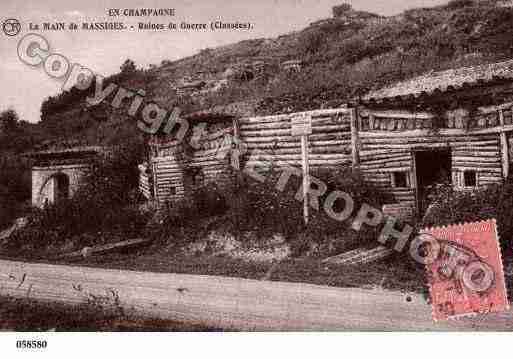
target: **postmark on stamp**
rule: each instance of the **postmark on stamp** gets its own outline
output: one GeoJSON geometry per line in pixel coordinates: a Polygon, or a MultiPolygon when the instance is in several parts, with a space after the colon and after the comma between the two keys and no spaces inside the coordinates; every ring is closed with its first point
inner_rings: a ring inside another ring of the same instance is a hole
{"type": "Polygon", "coordinates": [[[509,309],[504,277],[503,267],[495,219],[486,221],[431,228],[422,230],[423,235],[432,236],[435,240],[430,242],[429,255],[432,260],[426,264],[427,275],[433,310],[433,319],[437,321],[488,313],[499,312],[509,309]]]}

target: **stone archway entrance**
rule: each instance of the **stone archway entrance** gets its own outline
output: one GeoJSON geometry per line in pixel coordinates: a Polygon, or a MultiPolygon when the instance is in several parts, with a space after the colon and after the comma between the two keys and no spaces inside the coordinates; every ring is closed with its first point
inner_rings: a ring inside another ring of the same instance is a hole
{"type": "Polygon", "coordinates": [[[32,153],[30,156],[34,162],[32,168],[32,202],[33,206],[42,208],[45,204],[49,204],[72,198],[80,186],[84,177],[91,169],[92,161],[103,152],[100,147],[89,147],[78,147],[60,150],[50,150],[32,153]]]}

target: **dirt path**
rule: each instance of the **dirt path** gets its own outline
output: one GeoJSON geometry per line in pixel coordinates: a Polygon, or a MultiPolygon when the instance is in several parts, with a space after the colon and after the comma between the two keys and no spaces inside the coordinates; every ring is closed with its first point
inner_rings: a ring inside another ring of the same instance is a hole
{"type": "Polygon", "coordinates": [[[107,308],[121,308],[125,311],[145,316],[231,330],[454,330],[513,330],[513,312],[493,314],[482,317],[449,322],[434,323],[431,317],[431,308],[420,294],[405,294],[393,291],[327,287],[308,284],[262,281],[222,277],[141,272],[5,261],[0,261],[0,294],[68,304],[90,303],[107,308]]]}

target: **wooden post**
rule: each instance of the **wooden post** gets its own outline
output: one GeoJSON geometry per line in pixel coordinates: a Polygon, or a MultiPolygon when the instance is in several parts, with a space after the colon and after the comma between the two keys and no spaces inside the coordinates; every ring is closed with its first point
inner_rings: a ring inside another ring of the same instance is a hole
{"type": "MultiPolygon", "coordinates": [[[[504,180],[506,180],[509,174],[509,152],[508,141],[506,132],[502,131],[500,133],[501,152],[502,158],[501,158],[503,174],[504,180]]],[[[499,108],[499,118],[500,126],[504,126],[504,117],[503,110],[499,108]]]]}
{"type": "Polygon", "coordinates": [[[309,199],[308,194],[310,187],[308,152],[308,137],[312,132],[312,121],[311,114],[307,113],[302,113],[291,118],[291,135],[294,137],[301,137],[301,154],[303,178],[303,183],[302,190],[303,188],[304,218],[305,224],[307,225],[309,221],[309,199]]]}
{"type": "Polygon", "coordinates": [[[308,225],[309,219],[309,196],[308,196],[310,185],[309,169],[308,152],[308,139],[307,135],[303,135],[301,138],[302,165],[303,175],[303,189],[304,217],[305,225],[308,225]]]}
{"type": "Polygon", "coordinates": [[[358,122],[358,116],[356,108],[352,108],[350,111],[351,136],[351,147],[352,161],[352,165],[353,169],[357,169],[359,166],[359,145],[358,122]]]}
{"type": "Polygon", "coordinates": [[[157,163],[152,161],[151,165],[152,167],[153,183],[153,187],[154,199],[158,206],[159,200],[158,195],[158,191],[157,172],[158,168],[157,163]]]}
{"type": "Polygon", "coordinates": [[[240,143],[240,128],[238,119],[235,118],[233,121],[233,134],[234,142],[235,143],[231,146],[236,146],[236,150],[235,152],[233,147],[231,152],[233,156],[234,151],[235,153],[236,151],[236,156],[232,158],[232,164],[239,173],[237,174],[240,175],[240,158],[241,154],[240,143]]]}

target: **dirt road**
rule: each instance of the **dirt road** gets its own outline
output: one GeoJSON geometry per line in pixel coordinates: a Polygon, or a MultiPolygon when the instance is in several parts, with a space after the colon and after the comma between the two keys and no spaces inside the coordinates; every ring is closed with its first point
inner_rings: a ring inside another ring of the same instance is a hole
{"type": "Polygon", "coordinates": [[[368,290],[319,286],[307,284],[261,281],[221,277],[140,272],[5,261],[0,261],[0,294],[63,303],[91,303],[98,306],[123,308],[123,310],[145,316],[231,330],[269,330],[290,331],[319,330],[323,331],[342,330],[382,331],[401,330],[497,330],[513,330],[513,312],[494,314],[456,321],[436,323],[431,319],[431,309],[422,296],[382,290],[368,290]]]}

